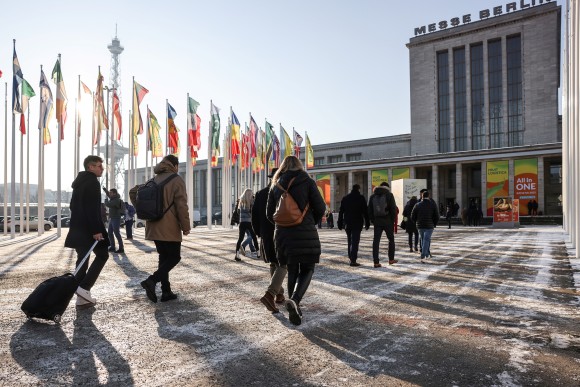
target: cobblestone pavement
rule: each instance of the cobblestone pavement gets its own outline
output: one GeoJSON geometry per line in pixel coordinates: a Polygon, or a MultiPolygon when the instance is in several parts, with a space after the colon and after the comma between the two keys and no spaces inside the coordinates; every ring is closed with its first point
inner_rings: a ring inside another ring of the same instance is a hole
{"type": "MultiPolygon", "coordinates": [[[[269,267],[260,260],[247,258],[238,263],[233,260],[237,230],[197,227],[183,244],[181,263],[171,273],[172,288],[179,293],[179,300],[155,304],[148,301],[139,283],[156,268],[157,256],[152,243],[143,239],[143,229],[137,230],[135,240],[126,242],[125,255],[112,254],[92,292],[98,300],[97,308],[76,312],[72,302],[59,326],[51,322],[27,320],[19,308],[23,300],[43,279],[72,270],[76,256],[52,230],[41,237],[25,236],[12,240],[0,236],[0,298],[3,308],[0,319],[0,384],[10,386],[48,385],[195,386],[390,386],[395,385],[476,386],[580,386],[580,304],[578,263],[569,259],[564,235],[559,227],[528,227],[517,230],[499,230],[488,228],[437,228],[433,236],[432,259],[421,265],[418,254],[408,252],[406,234],[396,235],[398,264],[374,269],[371,257],[372,230],[363,232],[358,269],[349,266],[346,256],[346,235],[338,230],[320,230],[323,254],[312,283],[301,305],[305,319],[300,327],[290,324],[286,310],[274,315],[258,301],[268,286],[269,267]]],[[[382,242],[382,262],[386,262],[386,241],[382,242]]]]}

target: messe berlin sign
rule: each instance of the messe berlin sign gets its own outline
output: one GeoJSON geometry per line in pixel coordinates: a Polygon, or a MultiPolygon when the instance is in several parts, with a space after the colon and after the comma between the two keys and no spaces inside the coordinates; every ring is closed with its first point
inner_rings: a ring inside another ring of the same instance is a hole
{"type": "MultiPolygon", "coordinates": [[[[479,11],[479,20],[482,20],[516,11],[521,10],[546,3],[549,3],[553,0],[521,0],[518,2],[510,2],[504,5],[500,5],[492,8],[479,11]]],[[[472,22],[474,20],[471,14],[467,14],[460,17],[454,17],[448,20],[445,20],[415,28],[414,32],[415,36],[421,35],[438,31],[439,30],[443,30],[472,22]]]]}

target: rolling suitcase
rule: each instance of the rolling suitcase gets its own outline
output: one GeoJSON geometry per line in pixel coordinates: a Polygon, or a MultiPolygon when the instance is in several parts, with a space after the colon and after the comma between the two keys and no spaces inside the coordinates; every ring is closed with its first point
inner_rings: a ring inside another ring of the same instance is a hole
{"type": "Polygon", "coordinates": [[[73,273],[67,273],[63,275],[47,279],[37,286],[35,290],[30,294],[22,304],[21,308],[28,318],[39,318],[53,321],[56,323],[60,323],[62,315],[66,309],[76,290],[79,285],[76,276],[78,272],[90,255],[98,242],[96,240],[79,265],[73,273]]]}

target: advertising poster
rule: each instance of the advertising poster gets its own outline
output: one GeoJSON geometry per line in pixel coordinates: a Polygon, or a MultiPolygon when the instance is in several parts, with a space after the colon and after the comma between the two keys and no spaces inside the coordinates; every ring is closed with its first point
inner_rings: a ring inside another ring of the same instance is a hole
{"type": "Polygon", "coordinates": [[[513,212],[513,222],[515,223],[519,223],[519,211],[516,210],[519,208],[519,199],[513,199],[513,208],[515,209],[513,212]]]}
{"type": "Polygon", "coordinates": [[[519,200],[519,214],[524,215],[529,215],[528,210],[528,203],[533,200],[538,200],[538,159],[536,158],[529,159],[515,160],[514,163],[514,198],[519,200]]]}
{"type": "Polygon", "coordinates": [[[509,223],[513,222],[513,211],[514,207],[512,201],[512,197],[493,197],[493,219],[494,223],[509,223]]]}
{"type": "Polygon", "coordinates": [[[372,186],[372,190],[383,182],[389,182],[388,175],[388,170],[374,170],[371,172],[372,186]]]}
{"type": "Polygon", "coordinates": [[[316,184],[320,193],[324,200],[327,206],[327,208],[330,208],[330,174],[317,174],[316,177],[316,184]]]}
{"type": "Polygon", "coordinates": [[[406,167],[407,168],[393,168],[392,173],[392,180],[405,179],[409,179],[410,177],[410,168],[406,167]]]}
{"type": "Polygon", "coordinates": [[[487,216],[493,216],[494,206],[494,197],[504,197],[509,195],[509,164],[507,160],[502,160],[500,161],[491,161],[486,163],[486,174],[487,178],[486,193],[486,200],[487,216]]]}

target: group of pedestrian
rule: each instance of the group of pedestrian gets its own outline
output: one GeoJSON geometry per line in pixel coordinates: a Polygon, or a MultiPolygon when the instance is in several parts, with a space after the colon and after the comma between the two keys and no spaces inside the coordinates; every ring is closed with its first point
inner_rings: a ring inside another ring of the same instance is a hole
{"type": "Polygon", "coordinates": [[[531,216],[538,215],[538,204],[536,200],[534,199],[529,201],[528,201],[527,205],[528,211],[528,215],[531,216]]]}

